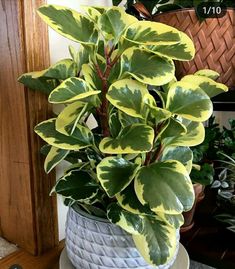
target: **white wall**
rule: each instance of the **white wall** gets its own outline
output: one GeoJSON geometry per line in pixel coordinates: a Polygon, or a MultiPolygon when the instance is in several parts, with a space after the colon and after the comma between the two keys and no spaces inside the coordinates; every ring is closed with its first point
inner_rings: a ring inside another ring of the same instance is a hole
{"type": "MultiPolygon", "coordinates": [[[[59,60],[64,58],[69,57],[68,46],[72,44],[73,46],[78,48],[80,46],[74,42],[69,40],[58,34],[53,30],[49,28],[49,39],[50,55],[51,63],[54,63],[59,60]]],[[[68,7],[74,9],[78,11],[83,11],[80,7],[81,5],[96,6],[110,6],[113,2],[110,0],[56,0],[48,0],[47,3],[50,4],[54,4],[68,7]]],[[[65,225],[67,211],[67,207],[63,206],[63,201],[61,197],[58,197],[58,207],[59,229],[59,238],[61,241],[64,237],[65,225]]],[[[64,168],[65,164],[64,164],[57,168],[57,178],[59,178],[63,173],[64,168]]]]}

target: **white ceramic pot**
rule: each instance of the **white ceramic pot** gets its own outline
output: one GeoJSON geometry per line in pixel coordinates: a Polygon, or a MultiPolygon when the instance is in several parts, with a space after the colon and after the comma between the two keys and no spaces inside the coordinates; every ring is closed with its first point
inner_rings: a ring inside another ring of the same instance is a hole
{"type": "Polygon", "coordinates": [[[131,235],[126,232],[118,226],[111,223],[107,220],[90,215],[81,210],[70,208],[67,215],[66,234],[66,246],[68,257],[76,269],[122,269],[126,268],[128,269],[132,268],[145,269],[169,269],[174,262],[178,252],[178,246],[174,257],[168,264],[157,267],[154,267],[147,264],[136,248],[131,235]]]}

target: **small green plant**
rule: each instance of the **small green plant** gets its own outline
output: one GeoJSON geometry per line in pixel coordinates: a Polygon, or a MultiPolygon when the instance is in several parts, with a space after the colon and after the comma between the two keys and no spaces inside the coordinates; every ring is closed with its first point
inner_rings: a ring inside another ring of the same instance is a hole
{"type": "Polygon", "coordinates": [[[64,159],[71,163],[64,174],[57,182],[53,191],[65,197],[66,204],[82,207],[89,212],[98,216],[105,216],[111,221],[133,235],[133,239],[138,249],[149,264],[158,265],[168,262],[174,255],[177,244],[177,231],[183,222],[182,212],[190,209],[194,202],[194,191],[189,175],[192,165],[192,152],[189,147],[200,144],[204,139],[204,127],[202,122],[209,118],[213,109],[210,97],[228,90],[226,86],[216,82],[210,77],[216,73],[209,70],[203,70],[191,75],[186,76],[178,82],[175,77],[175,68],[173,60],[187,61],[194,57],[195,50],[191,39],[185,34],[172,27],[155,22],[139,21],[134,17],[125,13],[122,8],[84,7],[86,16],[65,7],[50,5],[44,5],[38,11],[43,20],[56,31],[69,39],[82,44],[79,52],[70,46],[71,58],[62,60],[43,71],[27,73],[18,79],[28,87],[47,93],[49,102],[56,105],[63,105],[62,111],[55,117],[40,123],[35,127],[35,131],[47,144],[43,150],[47,155],[45,161],[45,171],[48,173],[64,159]],[[160,96],[161,104],[157,105],[152,93],[160,96]],[[91,116],[95,122],[94,128],[88,127],[91,116]]]}

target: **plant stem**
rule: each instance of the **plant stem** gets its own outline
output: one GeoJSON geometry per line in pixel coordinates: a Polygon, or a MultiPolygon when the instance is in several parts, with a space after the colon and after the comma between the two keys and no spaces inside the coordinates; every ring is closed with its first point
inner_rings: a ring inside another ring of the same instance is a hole
{"type": "Polygon", "coordinates": [[[116,63],[118,60],[120,56],[119,57],[115,57],[113,61],[111,61],[111,55],[112,54],[108,53],[108,47],[105,47],[106,67],[104,74],[97,63],[95,66],[98,74],[98,75],[102,82],[102,103],[100,107],[100,108],[97,109],[98,115],[100,116],[101,120],[101,125],[104,138],[110,136],[109,126],[108,119],[108,101],[106,97],[106,95],[108,91],[108,78],[112,69],[112,68],[116,63]]]}

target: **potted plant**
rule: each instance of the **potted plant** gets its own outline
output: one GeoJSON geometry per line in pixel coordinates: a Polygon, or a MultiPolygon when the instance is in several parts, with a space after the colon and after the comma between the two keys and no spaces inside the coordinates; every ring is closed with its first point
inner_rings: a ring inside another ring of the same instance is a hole
{"type": "Polygon", "coordinates": [[[202,71],[198,74],[186,76],[180,81],[175,80],[175,67],[172,59],[192,59],[194,55],[194,45],[188,36],[174,28],[160,23],[139,21],[134,17],[127,14],[120,8],[84,7],[87,13],[83,15],[75,11],[61,6],[46,5],[39,8],[39,15],[56,31],[66,37],[81,44],[81,48],[78,52],[70,46],[71,59],[62,60],[45,70],[24,74],[18,80],[30,88],[41,90],[49,94],[48,102],[65,106],[57,116],[36,125],[35,131],[47,144],[45,151],[49,149],[45,162],[45,169],[48,173],[63,160],[68,160],[71,164],[56,184],[53,191],[65,197],[65,203],[70,206],[67,219],[66,238],[66,245],[69,257],[76,268],[143,268],[152,268],[156,266],[167,268],[172,264],[177,254],[179,235],[179,228],[183,222],[182,212],[190,210],[194,201],[194,191],[189,175],[192,164],[192,153],[189,147],[199,144],[204,140],[204,127],[202,122],[208,119],[212,112],[212,103],[210,97],[227,90],[226,86],[208,78],[208,71],[202,71]],[[154,91],[162,98],[158,107],[152,95],[154,91]],[[92,116],[95,126],[88,128],[92,116]]]}
{"type": "MultiPolygon", "coordinates": [[[[219,73],[221,73],[220,82],[224,83],[230,87],[234,87],[235,81],[234,69],[232,63],[235,62],[235,53],[233,44],[234,28],[234,9],[235,5],[233,0],[215,0],[209,1],[199,0],[195,1],[191,0],[176,0],[172,1],[158,0],[155,1],[127,0],[127,10],[139,18],[161,22],[174,27],[184,32],[190,36],[194,42],[196,49],[196,56],[192,61],[186,62],[176,62],[176,74],[178,78],[180,78],[187,74],[196,72],[198,70],[204,68],[215,70],[219,73]],[[227,10],[224,14],[221,8],[222,15],[218,14],[206,19],[202,18],[198,12],[198,6],[206,2],[210,2],[206,4],[206,13],[212,6],[212,9],[221,5],[227,7],[227,10]]],[[[117,5],[119,1],[114,1],[117,5]]]]}

